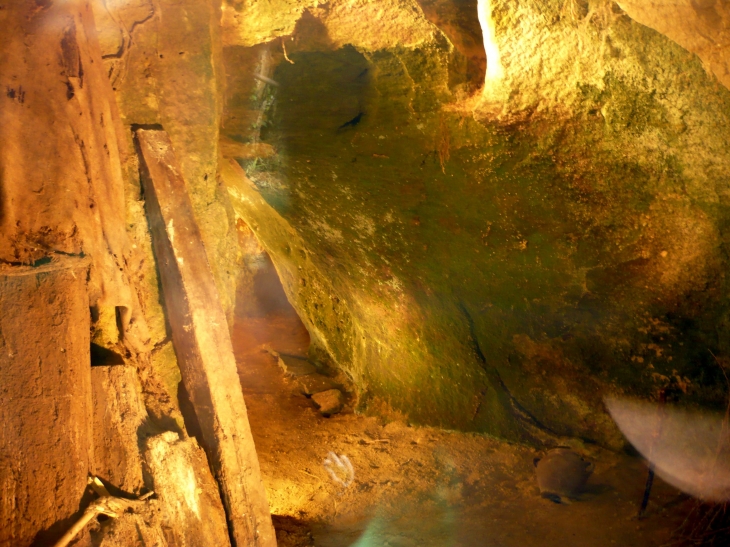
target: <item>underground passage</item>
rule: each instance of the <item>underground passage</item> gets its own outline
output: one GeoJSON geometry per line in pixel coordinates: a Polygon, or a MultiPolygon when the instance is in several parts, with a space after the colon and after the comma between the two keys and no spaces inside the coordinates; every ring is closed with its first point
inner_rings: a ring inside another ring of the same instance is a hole
{"type": "Polygon", "coordinates": [[[730,182],[730,2],[721,0],[11,0],[0,8],[0,547],[677,547],[730,545],[730,182]]]}

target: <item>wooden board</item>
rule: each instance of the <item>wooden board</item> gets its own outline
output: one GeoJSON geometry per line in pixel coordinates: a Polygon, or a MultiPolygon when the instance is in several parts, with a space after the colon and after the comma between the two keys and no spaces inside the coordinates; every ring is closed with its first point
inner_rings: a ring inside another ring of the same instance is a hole
{"type": "Polygon", "coordinates": [[[165,307],[184,384],[193,405],[202,433],[201,439],[221,489],[233,540],[238,547],[274,547],[276,540],[240,385],[226,318],[222,308],[182,173],[168,136],[163,130],[140,130],[136,132],[141,161],[142,178],[147,211],[164,295],[165,307]]]}

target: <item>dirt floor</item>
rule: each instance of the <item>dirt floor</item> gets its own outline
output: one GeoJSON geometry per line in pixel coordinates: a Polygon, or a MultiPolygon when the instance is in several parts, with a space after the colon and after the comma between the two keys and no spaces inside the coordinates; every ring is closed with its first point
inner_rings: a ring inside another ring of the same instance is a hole
{"type": "Polygon", "coordinates": [[[285,377],[267,347],[284,354],[306,357],[309,337],[293,309],[288,306],[279,287],[269,277],[259,312],[236,318],[234,342],[242,385],[280,546],[356,547],[377,546],[406,547],[465,546],[515,547],[530,545],[545,547],[595,546],[664,546],[687,514],[689,501],[675,489],[656,479],[645,520],[634,520],[648,473],[642,460],[588,446],[574,447],[595,462],[595,471],[582,498],[569,505],[556,504],[540,497],[532,461],[539,453],[533,449],[483,436],[380,421],[347,411],[329,418],[321,417],[309,399],[299,393],[295,381],[285,377]],[[344,463],[328,465],[340,482],[332,477],[324,463],[331,451],[344,463]],[[348,471],[341,455],[345,455],[352,465],[354,480],[346,487],[348,471]]]}

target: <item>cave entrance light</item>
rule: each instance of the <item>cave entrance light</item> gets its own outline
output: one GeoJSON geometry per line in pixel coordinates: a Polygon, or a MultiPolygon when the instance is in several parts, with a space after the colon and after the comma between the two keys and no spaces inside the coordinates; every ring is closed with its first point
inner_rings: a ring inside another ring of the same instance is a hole
{"type": "Polygon", "coordinates": [[[502,67],[499,48],[495,38],[496,36],[494,21],[492,15],[492,0],[478,0],[477,11],[478,9],[478,18],[482,31],[484,45],[487,61],[485,77],[485,85],[499,80],[505,75],[502,67]]]}

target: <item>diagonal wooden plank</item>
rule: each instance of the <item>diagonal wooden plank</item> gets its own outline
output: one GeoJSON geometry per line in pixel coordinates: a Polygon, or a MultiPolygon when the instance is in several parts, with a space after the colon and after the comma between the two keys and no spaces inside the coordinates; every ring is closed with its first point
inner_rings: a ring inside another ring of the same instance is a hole
{"type": "Polygon", "coordinates": [[[184,181],[168,135],[162,130],[140,130],[136,132],[140,156],[140,165],[147,210],[162,286],[167,314],[184,384],[190,396],[202,433],[202,440],[220,487],[234,543],[239,547],[274,547],[276,540],[238,376],[229,331],[184,181]]]}

